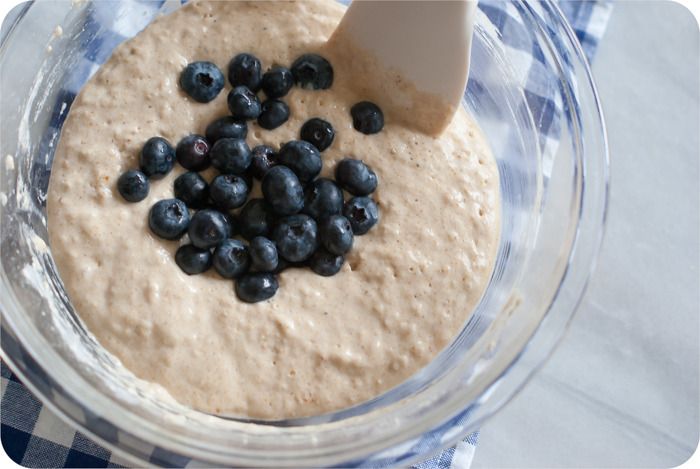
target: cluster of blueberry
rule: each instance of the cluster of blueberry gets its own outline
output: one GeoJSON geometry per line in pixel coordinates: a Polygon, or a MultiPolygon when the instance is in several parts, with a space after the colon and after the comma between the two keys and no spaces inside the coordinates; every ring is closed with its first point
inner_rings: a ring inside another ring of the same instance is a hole
{"type": "MultiPolygon", "coordinates": [[[[278,288],[277,274],[288,267],[307,266],[320,275],[334,276],[343,266],[345,254],[352,248],[354,236],[365,234],[378,222],[379,208],[369,196],[377,188],[377,175],[360,160],[345,158],[336,165],[335,180],[318,177],[322,167],[321,153],[332,144],[335,134],[332,124],[320,118],[309,119],[300,129],[300,139],[287,142],[277,151],[263,144],[252,149],[246,144],[247,120],[262,118],[263,110],[255,116],[250,108],[263,108],[252,90],[261,87],[270,99],[286,94],[294,83],[316,89],[327,88],[332,84],[333,71],[329,63],[319,55],[307,54],[294,61],[291,71],[278,67],[261,76],[259,60],[250,54],[238,54],[229,65],[229,79],[234,87],[227,100],[232,115],[217,119],[206,127],[205,136],[190,135],[182,139],[175,148],[163,137],[153,137],[146,142],[140,153],[140,171],[130,170],[120,176],[116,186],[124,199],[130,202],[142,201],[149,194],[149,179],[161,179],[172,170],[175,160],[188,171],[174,181],[174,198],[155,202],[149,213],[149,227],[158,237],[177,241],[187,232],[191,244],[180,246],[175,255],[176,264],[187,274],[199,274],[213,267],[222,277],[236,279],[235,292],[242,301],[257,302],[273,297],[278,288]],[[209,183],[198,173],[211,165],[221,173],[209,183]],[[263,198],[248,199],[255,179],[260,180],[263,198]],[[343,189],[353,196],[344,201],[343,189]]],[[[218,69],[214,74],[206,61],[187,65],[180,78],[180,86],[197,101],[210,102],[223,87],[223,77],[218,69]]],[[[364,133],[376,133],[384,126],[381,109],[367,101],[353,106],[351,113],[355,129],[364,133]]],[[[275,112],[264,121],[275,121],[275,112]]]]}
{"type": "MultiPolygon", "coordinates": [[[[290,69],[282,66],[275,66],[263,74],[260,60],[251,54],[243,53],[234,57],[228,66],[229,80],[233,87],[227,98],[228,107],[233,118],[239,120],[257,119],[258,126],[270,131],[282,125],[289,119],[290,111],[288,105],[280,99],[288,94],[294,84],[311,89],[329,89],[333,82],[333,68],[326,59],[316,54],[304,54],[295,60],[290,69]],[[261,102],[257,94],[262,89],[267,99],[261,102]]],[[[224,87],[224,75],[215,64],[205,61],[197,61],[189,64],[180,75],[180,87],[196,101],[205,103],[214,100],[224,87]]],[[[357,130],[366,134],[378,133],[383,126],[383,116],[381,110],[372,102],[364,101],[353,106],[351,110],[354,126],[357,130]]]]}

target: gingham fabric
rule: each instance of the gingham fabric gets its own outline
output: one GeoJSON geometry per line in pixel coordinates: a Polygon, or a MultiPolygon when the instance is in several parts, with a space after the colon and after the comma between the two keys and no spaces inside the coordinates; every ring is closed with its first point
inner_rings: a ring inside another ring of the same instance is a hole
{"type": "MultiPolygon", "coordinates": [[[[3,363],[1,367],[0,434],[5,452],[16,462],[27,467],[123,467],[129,464],[64,423],[30,393],[3,363]]],[[[507,47],[506,54],[509,60],[528,63],[520,77],[531,112],[540,132],[540,143],[545,158],[556,150],[560,128],[557,113],[562,105],[543,84],[541,73],[542,51],[533,47],[526,31],[513,12],[513,5],[499,0],[480,0],[479,8],[501,34],[507,47]]],[[[161,6],[163,1],[134,0],[127,10],[129,15],[116,15],[115,10],[130,2],[96,2],[90,6],[85,22],[85,29],[94,32],[95,38],[88,47],[58,100],[52,125],[59,128],[66,114],[57,110],[65,103],[69,106],[82,85],[109,56],[105,52],[140,30],[161,6]]],[[[394,450],[401,453],[429,457],[413,467],[421,469],[469,468],[476,449],[478,432],[472,433],[456,445],[434,455],[425,455],[425,448],[434,447],[432,443],[449,440],[449,431],[440,430],[394,450]]],[[[573,27],[590,61],[604,32],[612,5],[606,0],[577,1],[563,0],[558,4],[573,27]]],[[[159,448],[147,449],[150,464],[174,467],[184,467],[193,464],[189,459],[170,454],[159,448]]],[[[391,467],[396,460],[393,452],[370,462],[358,461],[356,465],[380,467],[391,467]]],[[[470,92],[478,93],[481,84],[470,80],[470,92]]],[[[3,350],[13,340],[3,331],[3,350]]],[[[115,435],[111,442],[117,445],[126,439],[115,435]]]]}

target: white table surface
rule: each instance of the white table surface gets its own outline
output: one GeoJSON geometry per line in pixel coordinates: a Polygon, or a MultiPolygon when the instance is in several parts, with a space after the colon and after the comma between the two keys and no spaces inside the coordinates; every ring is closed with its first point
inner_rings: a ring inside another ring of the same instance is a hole
{"type": "Polygon", "coordinates": [[[554,356],[522,393],[482,428],[473,467],[671,467],[682,463],[696,450],[699,430],[700,257],[699,184],[700,81],[698,25],[692,14],[674,2],[617,2],[592,67],[606,115],[610,144],[612,184],[609,221],[598,270],[569,332],[554,356]]]}

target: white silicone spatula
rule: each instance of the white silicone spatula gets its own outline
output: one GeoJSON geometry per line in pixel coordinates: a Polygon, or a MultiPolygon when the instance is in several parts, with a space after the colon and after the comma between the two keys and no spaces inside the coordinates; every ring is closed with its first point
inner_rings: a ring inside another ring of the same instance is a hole
{"type": "MultiPolygon", "coordinates": [[[[408,100],[421,101],[402,106],[406,111],[425,109],[431,112],[415,114],[422,119],[412,121],[415,128],[429,134],[438,134],[449,124],[462,99],[467,80],[476,0],[437,1],[429,0],[364,1],[356,0],[351,3],[334,34],[335,47],[342,47],[345,40],[375,55],[379,63],[398,72],[415,86],[417,93],[394,98],[404,101],[408,100]]],[[[372,81],[375,77],[367,75],[366,80],[372,81]]]]}

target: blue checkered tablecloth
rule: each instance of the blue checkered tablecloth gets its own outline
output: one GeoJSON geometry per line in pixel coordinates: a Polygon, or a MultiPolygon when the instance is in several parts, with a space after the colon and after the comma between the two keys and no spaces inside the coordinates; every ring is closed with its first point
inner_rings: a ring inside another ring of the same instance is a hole
{"type": "MultiPolygon", "coordinates": [[[[0,432],[3,448],[13,461],[27,467],[123,467],[129,464],[64,423],[28,391],[3,362],[1,369],[0,432]]],[[[480,0],[479,8],[499,31],[514,56],[528,55],[531,63],[528,74],[523,79],[527,99],[539,128],[544,154],[556,148],[560,131],[556,117],[556,104],[538,86],[538,58],[543,51],[533,50],[529,40],[525,50],[517,39],[526,36],[523,31],[524,26],[512,15],[511,5],[500,0],[480,0]]],[[[147,15],[135,15],[134,21],[115,21],[111,7],[101,7],[97,1],[89,11],[85,26],[101,30],[101,47],[95,49],[94,44],[85,50],[84,58],[75,71],[75,79],[63,92],[62,101],[70,104],[84,82],[107,57],[102,51],[108,50],[145,26],[144,18],[151,18],[147,15]]],[[[611,7],[609,0],[560,0],[559,5],[575,31],[587,56],[590,61],[605,30],[611,7]]],[[[446,468],[469,468],[474,455],[478,436],[476,431],[454,446],[414,466],[421,469],[446,468]]],[[[162,1],[133,0],[142,9],[156,11],[161,7],[162,1]]],[[[150,462],[155,465],[163,465],[155,451],[150,462]]],[[[423,454],[420,443],[409,449],[416,454],[423,454]]],[[[383,466],[391,466],[391,459],[384,461],[383,466]]],[[[188,461],[183,460],[181,466],[187,465],[188,461]]]]}

